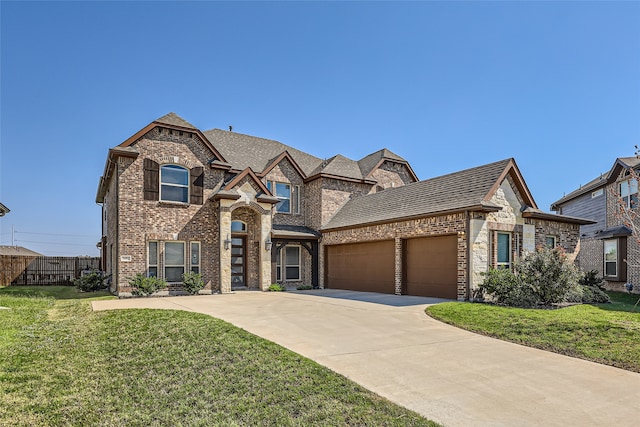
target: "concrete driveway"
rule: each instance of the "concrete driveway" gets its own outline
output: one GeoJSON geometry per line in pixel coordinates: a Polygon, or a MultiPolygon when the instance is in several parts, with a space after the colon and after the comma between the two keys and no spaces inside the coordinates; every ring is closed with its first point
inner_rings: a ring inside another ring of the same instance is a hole
{"type": "Polygon", "coordinates": [[[447,426],[637,426],[640,418],[640,374],[500,341],[460,330],[433,320],[424,314],[425,307],[443,300],[332,290],[278,293],[242,292],[226,295],[93,301],[94,310],[134,308],[176,309],[204,313],[227,321],[255,334],[277,343],[328,367],[386,398],[447,426]]]}

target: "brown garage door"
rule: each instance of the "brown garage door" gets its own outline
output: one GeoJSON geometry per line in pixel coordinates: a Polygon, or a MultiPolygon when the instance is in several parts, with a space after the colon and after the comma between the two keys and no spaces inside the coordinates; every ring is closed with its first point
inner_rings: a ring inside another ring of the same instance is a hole
{"type": "Polygon", "coordinates": [[[327,280],[325,285],[329,288],[386,293],[395,293],[394,274],[394,240],[385,241],[327,246],[326,271],[327,280]]]}
{"type": "Polygon", "coordinates": [[[408,239],[405,248],[406,282],[406,291],[408,295],[427,296],[453,299],[457,299],[457,236],[444,236],[408,239]]]}

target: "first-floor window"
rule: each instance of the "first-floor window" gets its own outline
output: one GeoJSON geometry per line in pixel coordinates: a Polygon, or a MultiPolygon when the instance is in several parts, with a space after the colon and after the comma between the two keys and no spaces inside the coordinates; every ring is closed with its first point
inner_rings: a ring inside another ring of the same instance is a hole
{"type": "Polygon", "coordinates": [[[158,277],[158,241],[149,241],[148,244],[148,262],[147,275],[150,277],[158,277]]]}
{"type": "Polygon", "coordinates": [[[608,276],[610,277],[618,275],[618,239],[613,239],[611,240],[604,240],[604,276],[608,276]]]}
{"type": "Polygon", "coordinates": [[[497,268],[502,269],[506,269],[510,268],[511,258],[511,237],[510,233],[497,233],[497,268]]]}
{"type": "Polygon", "coordinates": [[[554,249],[556,246],[556,236],[546,236],[545,244],[547,248],[552,249],[554,249]]]}
{"type": "Polygon", "coordinates": [[[191,242],[190,247],[191,245],[191,255],[190,268],[191,272],[196,273],[200,273],[200,243],[198,242],[191,242]]]}
{"type": "Polygon", "coordinates": [[[167,282],[182,282],[182,276],[185,271],[185,246],[184,242],[165,242],[164,255],[164,277],[167,282]]]}
{"type": "Polygon", "coordinates": [[[276,277],[277,281],[289,281],[300,280],[300,246],[286,246],[281,250],[277,252],[276,259],[276,277]]]}

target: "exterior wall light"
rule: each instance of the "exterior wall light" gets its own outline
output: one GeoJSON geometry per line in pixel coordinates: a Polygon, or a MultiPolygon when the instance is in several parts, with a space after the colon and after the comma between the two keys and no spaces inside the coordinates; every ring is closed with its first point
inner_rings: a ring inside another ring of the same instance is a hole
{"type": "Polygon", "coordinates": [[[271,240],[266,240],[265,243],[265,249],[266,251],[270,251],[272,247],[273,244],[271,240]]]}
{"type": "Polygon", "coordinates": [[[224,248],[225,250],[229,250],[232,242],[228,235],[227,234],[227,239],[224,240],[224,248]]]}

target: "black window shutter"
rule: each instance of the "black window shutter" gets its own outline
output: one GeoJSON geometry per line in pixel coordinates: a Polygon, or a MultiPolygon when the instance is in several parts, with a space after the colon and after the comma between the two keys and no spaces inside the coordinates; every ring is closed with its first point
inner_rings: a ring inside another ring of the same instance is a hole
{"type": "Polygon", "coordinates": [[[144,161],[144,200],[159,200],[159,164],[150,159],[146,158],[144,161]]]}
{"type": "Polygon", "coordinates": [[[192,204],[203,205],[203,194],[204,178],[203,167],[195,167],[190,170],[191,175],[190,198],[190,203],[192,204]]]}

